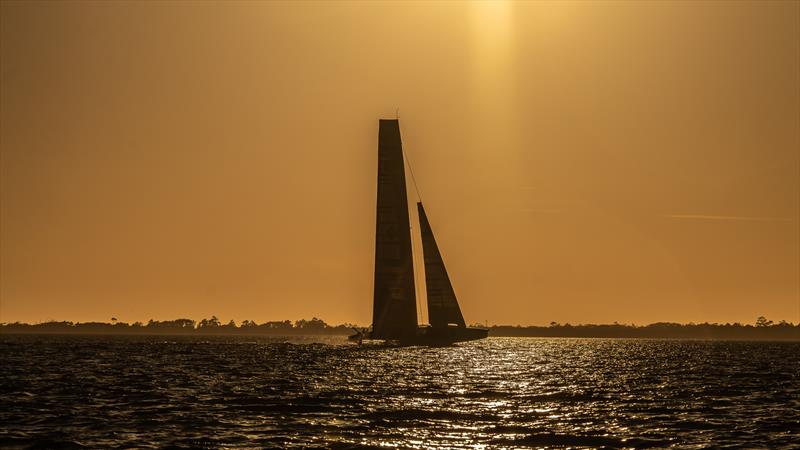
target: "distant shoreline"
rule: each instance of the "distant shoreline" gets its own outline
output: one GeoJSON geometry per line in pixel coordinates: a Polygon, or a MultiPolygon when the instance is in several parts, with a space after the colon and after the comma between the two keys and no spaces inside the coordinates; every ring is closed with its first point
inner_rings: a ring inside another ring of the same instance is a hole
{"type": "MultiPolygon", "coordinates": [[[[220,333],[214,334],[149,332],[137,333],[117,332],[119,333],[75,331],[69,332],[47,331],[27,331],[21,332],[0,330],[0,337],[21,336],[80,336],[113,337],[117,336],[166,337],[290,337],[329,337],[333,336],[346,337],[346,333],[220,333]]],[[[628,339],[635,340],[639,339],[648,340],[702,340],[725,341],[759,341],[782,342],[800,342],[800,334],[792,336],[751,335],[747,336],[729,336],[661,335],[632,336],[616,335],[548,335],[535,333],[531,334],[505,334],[495,333],[490,330],[488,338],[530,338],[534,339],[543,338],[584,339],[628,339]]]]}
{"type": "MultiPolygon", "coordinates": [[[[351,324],[329,325],[320,319],[268,322],[260,324],[247,320],[238,325],[232,321],[222,325],[216,317],[198,322],[190,319],[178,319],[170,321],[150,321],[146,324],[138,322],[131,324],[120,322],[107,323],[97,322],[80,323],[66,322],[48,322],[37,324],[15,323],[0,323],[0,335],[80,335],[205,336],[339,336],[354,334],[354,328],[361,328],[351,324]]],[[[551,323],[551,326],[522,326],[496,325],[488,327],[490,337],[558,337],[581,338],[643,338],[668,339],[760,340],[800,340],[800,325],[783,321],[777,324],[760,317],[755,324],[700,324],[656,323],[643,326],[616,324],[596,324],[576,325],[551,323]]]]}

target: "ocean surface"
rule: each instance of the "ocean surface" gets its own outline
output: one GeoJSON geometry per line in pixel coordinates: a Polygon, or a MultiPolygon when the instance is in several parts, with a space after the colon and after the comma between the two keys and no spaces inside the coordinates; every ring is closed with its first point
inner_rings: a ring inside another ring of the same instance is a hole
{"type": "Polygon", "coordinates": [[[667,340],[495,338],[440,348],[357,346],[340,337],[296,338],[206,337],[22,336],[0,336],[0,448],[79,448],[150,447],[188,448],[387,447],[414,448],[625,447],[800,448],[800,343],[667,340]]]}

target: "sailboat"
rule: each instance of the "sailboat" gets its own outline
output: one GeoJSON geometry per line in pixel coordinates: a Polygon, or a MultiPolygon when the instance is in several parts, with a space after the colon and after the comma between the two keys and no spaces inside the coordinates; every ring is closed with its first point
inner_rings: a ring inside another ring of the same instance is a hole
{"type": "Polygon", "coordinates": [[[374,275],[373,318],[371,330],[360,332],[351,337],[355,340],[370,339],[396,342],[407,345],[440,345],[486,338],[489,330],[483,328],[467,327],[430,224],[421,201],[417,203],[426,285],[429,324],[423,325],[418,324],[414,263],[405,175],[405,165],[398,120],[380,119],[379,125],[375,263],[374,275]]]}

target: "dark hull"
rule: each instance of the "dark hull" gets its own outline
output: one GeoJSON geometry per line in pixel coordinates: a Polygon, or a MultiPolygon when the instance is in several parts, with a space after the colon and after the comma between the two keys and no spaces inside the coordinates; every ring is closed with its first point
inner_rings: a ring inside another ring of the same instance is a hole
{"type": "MultiPolygon", "coordinates": [[[[488,329],[481,328],[459,327],[436,328],[432,327],[418,327],[416,332],[397,339],[386,341],[397,343],[401,345],[427,345],[432,346],[453,344],[459,342],[464,342],[486,338],[488,335],[488,329]]],[[[373,339],[367,333],[364,339],[373,339]]]]}

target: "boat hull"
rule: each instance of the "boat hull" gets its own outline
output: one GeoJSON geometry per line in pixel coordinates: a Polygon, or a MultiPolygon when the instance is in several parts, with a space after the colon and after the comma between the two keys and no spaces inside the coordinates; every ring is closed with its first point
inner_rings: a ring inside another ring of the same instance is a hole
{"type": "MultiPolygon", "coordinates": [[[[488,329],[483,328],[465,327],[444,327],[438,328],[426,326],[424,327],[417,327],[416,332],[396,339],[376,339],[388,342],[393,342],[402,345],[427,345],[431,346],[446,345],[450,345],[459,342],[463,342],[482,339],[488,337],[488,329]]],[[[356,335],[350,337],[352,341],[371,340],[377,340],[369,333],[364,333],[362,336],[356,335]]]]}
{"type": "Polygon", "coordinates": [[[488,329],[481,328],[461,327],[448,327],[444,328],[424,327],[420,327],[417,334],[408,338],[399,340],[401,344],[410,345],[448,345],[459,342],[463,342],[482,339],[488,337],[488,329]]]}

